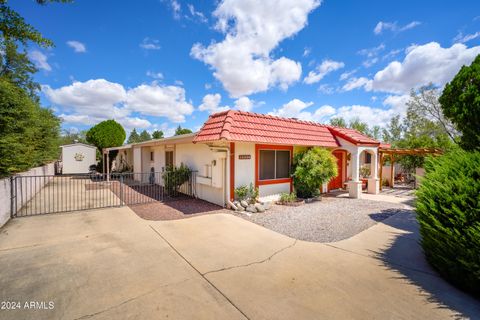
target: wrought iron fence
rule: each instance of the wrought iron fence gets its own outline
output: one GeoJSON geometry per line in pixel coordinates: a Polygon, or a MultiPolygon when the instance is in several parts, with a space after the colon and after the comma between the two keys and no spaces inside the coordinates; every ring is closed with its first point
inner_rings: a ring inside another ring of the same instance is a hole
{"type": "Polygon", "coordinates": [[[35,215],[94,209],[148,203],[156,201],[162,201],[176,200],[195,196],[195,182],[196,172],[183,172],[168,171],[162,173],[158,172],[138,173],[126,173],[67,175],[15,176],[10,179],[11,191],[11,207],[12,217],[29,216],[35,215]]]}

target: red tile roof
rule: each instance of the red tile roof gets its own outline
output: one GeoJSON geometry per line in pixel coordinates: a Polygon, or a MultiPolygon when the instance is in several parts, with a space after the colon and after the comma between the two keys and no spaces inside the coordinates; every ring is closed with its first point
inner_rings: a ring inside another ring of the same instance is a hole
{"type": "Polygon", "coordinates": [[[342,137],[350,142],[357,141],[360,143],[373,143],[378,144],[379,142],[367,137],[352,129],[346,129],[328,126],[313,122],[307,121],[303,121],[290,118],[284,118],[268,115],[233,110],[212,114],[194,138],[193,142],[211,142],[221,140],[231,141],[294,145],[311,146],[336,147],[340,146],[335,136],[342,137]]]}

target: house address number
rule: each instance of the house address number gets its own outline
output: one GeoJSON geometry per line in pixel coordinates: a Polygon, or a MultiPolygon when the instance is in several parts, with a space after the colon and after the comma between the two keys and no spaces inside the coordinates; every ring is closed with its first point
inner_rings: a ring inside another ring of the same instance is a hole
{"type": "Polygon", "coordinates": [[[251,155],[247,154],[242,154],[244,155],[239,155],[239,160],[247,160],[251,159],[251,155]]]}

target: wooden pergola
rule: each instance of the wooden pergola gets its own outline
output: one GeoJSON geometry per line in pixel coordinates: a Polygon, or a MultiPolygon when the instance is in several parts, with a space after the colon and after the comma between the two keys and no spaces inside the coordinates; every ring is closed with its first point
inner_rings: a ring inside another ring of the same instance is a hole
{"type": "MultiPolygon", "coordinates": [[[[416,148],[412,149],[392,148],[378,148],[379,158],[379,164],[380,168],[379,172],[380,180],[381,182],[383,172],[383,168],[385,157],[385,155],[389,156],[391,165],[390,166],[390,187],[394,188],[394,169],[395,157],[398,156],[412,155],[425,156],[430,155],[437,156],[442,154],[444,152],[440,149],[436,148],[416,148]]],[[[382,183],[380,183],[380,191],[382,188],[382,183]]]]}

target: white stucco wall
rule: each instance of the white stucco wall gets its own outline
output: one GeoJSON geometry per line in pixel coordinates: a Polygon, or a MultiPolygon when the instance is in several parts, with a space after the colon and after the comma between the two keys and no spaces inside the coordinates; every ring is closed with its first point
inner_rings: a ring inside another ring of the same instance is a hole
{"type": "Polygon", "coordinates": [[[142,171],[142,155],[141,148],[139,147],[134,147],[133,150],[133,167],[134,173],[141,173],[142,171]]]}
{"type": "Polygon", "coordinates": [[[82,144],[74,144],[62,146],[62,174],[72,174],[89,173],[89,166],[96,164],[96,148],[93,146],[89,146],[82,144]],[[75,157],[76,154],[83,156],[83,160],[76,160],[75,157]]]}
{"type": "MultiPolygon", "coordinates": [[[[0,179],[0,227],[4,225],[10,218],[11,214],[11,193],[10,178],[0,179]]],[[[33,189],[24,187],[22,190],[20,183],[17,183],[17,196],[22,191],[22,196],[17,197],[17,209],[19,209],[32,198],[35,194],[33,193],[34,191],[39,192],[43,187],[47,183],[52,179],[47,177],[43,179],[36,179],[37,184],[35,189],[34,187],[33,189]]],[[[42,175],[53,176],[54,174],[54,163],[51,163],[44,166],[33,168],[28,171],[20,173],[15,176],[44,176],[42,175]]]]}
{"type": "Polygon", "coordinates": [[[235,171],[234,169],[235,175],[234,184],[235,188],[242,186],[248,186],[252,183],[254,186],[255,182],[255,144],[251,143],[235,143],[235,155],[234,153],[235,161],[235,171]],[[252,157],[247,160],[240,160],[238,155],[249,155],[252,157]]]}
{"type": "Polygon", "coordinates": [[[259,195],[260,197],[264,197],[269,196],[269,197],[274,196],[280,196],[281,193],[290,193],[290,183],[282,183],[278,184],[274,184],[264,185],[259,186],[259,195]]]}
{"type": "MultiPolygon", "coordinates": [[[[176,166],[180,166],[183,163],[193,170],[198,171],[198,177],[197,182],[201,181],[205,183],[197,183],[196,188],[197,196],[201,199],[223,206],[224,204],[224,188],[222,187],[223,183],[220,184],[220,187],[211,186],[215,183],[211,180],[216,180],[221,182],[225,182],[225,175],[226,159],[220,159],[221,153],[211,151],[207,145],[201,144],[186,143],[184,144],[177,144],[175,147],[175,155],[174,157],[176,166]],[[202,176],[205,171],[205,165],[212,165],[212,160],[216,160],[216,165],[212,166],[211,177],[204,179],[202,176]]],[[[226,187],[228,188],[228,183],[226,187]]]]}

